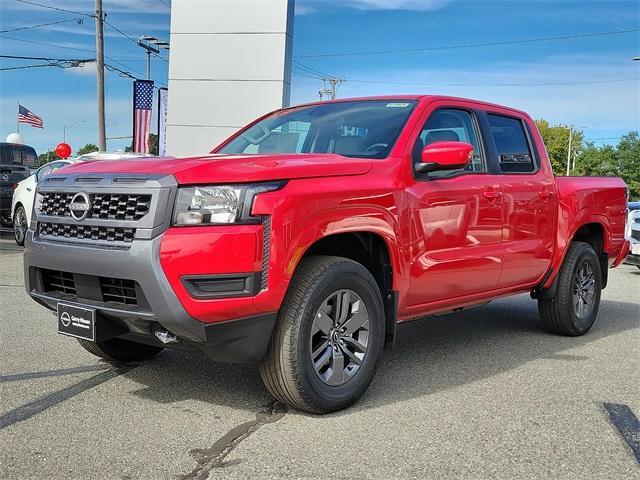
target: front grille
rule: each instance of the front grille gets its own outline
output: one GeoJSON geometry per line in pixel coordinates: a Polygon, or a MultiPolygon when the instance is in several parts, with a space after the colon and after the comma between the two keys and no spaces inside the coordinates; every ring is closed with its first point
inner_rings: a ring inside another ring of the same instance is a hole
{"type": "Polygon", "coordinates": [[[124,306],[148,308],[148,303],[138,284],[133,280],[98,276],[38,268],[43,293],[68,297],[73,297],[74,300],[86,300],[94,302],[117,303],[124,306]]]}
{"type": "Polygon", "coordinates": [[[43,269],[41,269],[41,277],[44,291],[50,293],[63,293],[61,294],[76,296],[76,290],[75,281],[72,273],[43,269]]]}
{"type": "Polygon", "coordinates": [[[640,241],[640,230],[632,230],[631,233],[631,237],[636,240],[640,241]]]}
{"type": "Polygon", "coordinates": [[[112,302],[121,303],[127,305],[138,305],[136,287],[135,281],[113,278],[100,277],[100,284],[104,303],[105,302],[112,302]]]}
{"type": "Polygon", "coordinates": [[[41,222],[39,226],[39,231],[40,235],[74,239],[81,239],[100,240],[112,242],[116,241],[129,243],[133,241],[136,229],[132,228],[101,226],[94,226],[75,224],[61,224],[57,223],[41,222]]]}
{"type": "MultiPolygon", "coordinates": [[[[96,194],[89,194],[91,208],[87,218],[110,220],[123,220],[136,221],[141,219],[149,212],[151,201],[151,195],[133,194],[94,193],[96,194]]],[[[59,216],[70,217],[69,204],[76,193],[60,192],[46,192],[42,194],[42,200],[40,206],[40,212],[45,215],[50,216],[59,216]]]]}

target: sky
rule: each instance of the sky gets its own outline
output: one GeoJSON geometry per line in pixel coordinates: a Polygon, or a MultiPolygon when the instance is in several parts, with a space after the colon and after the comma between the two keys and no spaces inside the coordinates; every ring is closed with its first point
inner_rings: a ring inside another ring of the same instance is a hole
{"type": "MultiPolygon", "coordinates": [[[[346,79],[338,90],[338,97],[411,93],[445,94],[480,99],[523,109],[536,118],[545,118],[553,124],[573,125],[597,144],[614,143],[630,130],[640,130],[640,62],[631,59],[640,55],[640,31],[544,41],[529,40],[640,29],[640,1],[628,0],[296,0],[294,28],[294,65],[291,96],[293,104],[316,100],[322,83],[317,72],[346,79]]],[[[96,139],[95,67],[91,63],[83,68],[37,68],[0,71],[0,140],[16,129],[17,102],[44,118],[44,131],[22,124],[20,129],[26,142],[42,153],[63,140],[63,126],[81,122],[67,129],[67,140],[74,150],[96,139]]],[[[15,0],[0,0],[0,55],[11,55],[71,59],[93,58],[95,54],[95,27],[91,17],[93,0],[28,0],[69,11],[47,9],[15,0]],[[26,30],[9,31],[17,28],[60,21],[65,22],[26,30]]],[[[105,32],[106,63],[143,79],[145,68],[145,53],[134,41],[141,33],[169,40],[170,0],[104,0],[106,19],[105,32]]],[[[107,138],[131,136],[131,80],[115,72],[106,72],[107,138]]],[[[151,76],[160,87],[168,83],[168,54],[152,60],[151,76]]],[[[0,59],[0,68],[38,64],[42,61],[0,59]]],[[[118,138],[107,141],[109,150],[123,149],[131,140],[118,138]]]]}

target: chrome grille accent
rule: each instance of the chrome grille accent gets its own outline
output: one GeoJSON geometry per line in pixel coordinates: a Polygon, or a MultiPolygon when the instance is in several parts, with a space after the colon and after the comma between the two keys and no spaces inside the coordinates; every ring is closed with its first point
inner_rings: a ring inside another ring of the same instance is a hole
{"type": "MultiPolygon", "coordinates": [[[[87,218],[110,220],[131,220],[136,221],[141,219],[149,212],[151,201],[151,195],[141,194],[97,193],[89,195],[91,205],[91,210],[87,218]]],[[[70,217],[69,204],[75,193],[61,192],[44,192],[42,196],[40,207],[40,211],[43,215],[70,217]]]]}
{"type": "Polygon", "coordinates": [[[47,236],[79,239],[102,240],[112,242],[117,241],[131,243],[134,238],[136,229],[132,228],[101,226],[94,226],[78,224],[68,224],[41,222],[39,225],[39,232],[41,236],[47,236]]]}

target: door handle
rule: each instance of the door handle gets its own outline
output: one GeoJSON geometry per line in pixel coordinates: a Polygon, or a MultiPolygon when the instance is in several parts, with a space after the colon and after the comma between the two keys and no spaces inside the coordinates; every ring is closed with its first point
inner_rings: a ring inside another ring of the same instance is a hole
{"type": "Polygon", "coordinates": [[[483,191],[483,195],[487,200],[492,201],[494,201],[502,197],[502,192],[498,191],[487,190],[489,191],[483,191]]]}
{"type": "Polygon", "coordinates": [[[553,192],[545,189],[538,192],[538,196],[544,199],[546,199],[550,198],[553,194],[553,192]]]}

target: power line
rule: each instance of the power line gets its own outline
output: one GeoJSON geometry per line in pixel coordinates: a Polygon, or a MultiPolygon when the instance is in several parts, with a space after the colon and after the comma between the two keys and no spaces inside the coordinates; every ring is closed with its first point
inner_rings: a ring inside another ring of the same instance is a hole
{"type": "Polygon", "coordinates": [[[402,82],[395,82],[368,80],[353,79],[347,78],[346,80],[352,83],[364,83],[390,85],[426,86],[464,87],[498,87],[521,86],[554,86],[571,85],[588,84],[609,83],[613,83],[633,81],[639,81],[639,78],[607,79],[587,81],[563,82],[558,82],[520,83],[499,83],[493,84],[471,83],[466,84],[462,83],[455,84],[439,83],[402,82]]]}
{"type": "Polygon", "coordinates": [[[442,46],[407,49],[368,51],[344,52],[298,55],[294,58],[314,58],[371,55],[386,54],[411,53],[417,53],[429,51],[469,48],[498,46],[522,44],[560,40],[616,35],[631,33],[640,31],[640,29],[628,29],[624,30],[602,32],[586,33],[548,37],[544,37],[493,42],[466,44],[450,45],[442,46]]]}
{"type": "Polygon", "coordinates": [[[13,29],[1,30],[0,33],[7,33],[17,31],[27,30],[59,24],[66,23],[74,21],[81,25],[82,21],[82,18],[76,18],[72,19],[62,20],[56,22],[44,23],[30,26],[14,28],[13,29]]]}
{"type": "Polygon", "coordinates": [[[10,40],[33,44],[46,46],[70,50],[89,52],[93,53],[96,51],[93,49],[87,49],[72,47],[61,45],[49,43],[35,41],[22,39],[8,36],[4,35],[0,35],[0,38],[8,39],[10,40]]]}
{"type": "Polygon", "coordinates": [[[4,55],[0,55],[0,58],[16,59],[21,60],[39,60],[48,61],[71,62],[91,62],[96,60],[94,59],[63,59],[47,57],[38,57],[26,56],[4,55]]]}
{"type": "Polygon", "coordinates": [[[171,5],[163,0],[156,0],[160,3],[164,5],[169,8],[171,8],[171,5]]]}
{"type": "MultiPolygon", "coordinates": [[[[109,22],[105,19],[104,22],[107,25],[135,44],[137,47],[138,45],[138,40],[127,34],[109,22]]],[[[168,60],[158,54],[151,52],[154,56],[168,63],[168,60]]]]}
{"type": "Polygon", "coordinates": [[[16,70],[23,69],[39,68],[44,67],[51,67],[55,66],[48,63],[47,64],[29,65],[25,66],[5,67],[0,68],[0,71],[16,70]]]}
{"type": "Polygon", "coordinates": [[[76,14],[85,16],[93,18],[95,15],[82,12],[75,11],[61,8],[42,4],[26,0],[15,0],[18,2],[31,5],[37,6],[43,8],[59,11],[63,12],[76,14]]]}
{"type": "Polygon", "coordinates": [[[294,59],[293,61],[293,65],[294,69],[296,67],[302,69],[307,72],[314,75],[318,75],[320,79],[322,77],[328,76],[327,74],[323,72],[311,67],[304,64],[294,59]]]}

